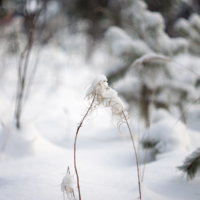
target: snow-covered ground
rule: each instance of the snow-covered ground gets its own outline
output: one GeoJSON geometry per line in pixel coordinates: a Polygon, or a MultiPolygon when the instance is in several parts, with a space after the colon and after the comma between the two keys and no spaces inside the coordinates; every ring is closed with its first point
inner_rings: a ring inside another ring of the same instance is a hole
{"type": "MultiPolygon", "coordinates": [[[[2,72],[0,83],[0,103],[1,119],[6,127],[1,127],[0,140],[1,148],[7,136],[7,142],[0,160],[0,200],[55,200],[64,199],[61,190],[61,184],[68,167],[76,180],[73,161],[73,146],[77,126],[88,106],[88,102],[84,98],[89,85],[95,76],[103,73],[105,68],[108,64],[108,55],[102,55],[100,51],[95,54],[93,59],[88,65],[80,54],[66,53],[56,47],[48,46],[41,49],[38,69],[31,90],[22,115],[22,127],[20,131],[15,128],[13,122],[13,111],[16,86],[16,63],[14,58],[8,61],[12,64],[2,72]]],[[[77,166],[79,174],[82,200],[130,200],[139,198],[138,187],[137,170],[133,147],[126,126],[121,127],[123,134],[119,133],[116,125],[112,125],[110,117],[111,113],[108,108],[100,107],[84,123],[79,133],[77,144],[77,166]]],[[[152,125],[152,136],[155,137],[158,132],[169,135],[168,139],[158,141],[165,145],[168,141],[173,145],[178,144],[177,148],[166,148],[167,150],[156,155],[151,150],[148,154],[145,170],[143,165],[145,154],[138,142],[141,132],[131,115],[130,121],[139,155],[141,177],[143,177],[142,188],[142,200],[200,200],[200,176],[191,181],[187,181],[175,167],[181,165],[186,155],[200,145],[200,132],[188,130],[180,121],[175,126],[176,120],[169,115],[157,117],[163,122],[155,121],[152,125]],[[182,138],[184,134],[187,139],[183,142],[182,138]],[[177,134],[176,137],[170,137],[171,134],[177,134]]],[[[75,192],[78,200],[78,192],[76,187],[75,192]]]]}

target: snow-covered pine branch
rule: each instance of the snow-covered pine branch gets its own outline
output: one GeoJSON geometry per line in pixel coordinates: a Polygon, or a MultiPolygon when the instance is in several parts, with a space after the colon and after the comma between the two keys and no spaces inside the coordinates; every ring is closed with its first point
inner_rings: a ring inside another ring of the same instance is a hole
{"type": "Polygon", "coordinates": [[[189,44],[189,51],[193,54],[199,56],[200,54],[200,34],[200,16],[197,14],[193,13],[189,18],[188,20],[187,20],[183,18],[179,18],[176,22],[174,26],[174,29],[182,36],[188,40],[189,44]]]}
{"type": "Polygon", "coordinates": [[[186,158],[184,162],[181,166],[177,167],[180,170],[184,173],[186,174],[188,179],[193,179],[198,171],[200,171],[200,148],[198,148],[194,151],[187,157],[186,158]]]}
{"type": "Polygon", "coordinates": [[[152,52],[150,53],[144,54],[144,55],[134,61],[132,65],[133,67],[137,65],[140,65],[147,62],[154,61],[159,61],[170,62],[171,60],[172,59],[168,57],[161,54],[153,53],[152,52]]]}

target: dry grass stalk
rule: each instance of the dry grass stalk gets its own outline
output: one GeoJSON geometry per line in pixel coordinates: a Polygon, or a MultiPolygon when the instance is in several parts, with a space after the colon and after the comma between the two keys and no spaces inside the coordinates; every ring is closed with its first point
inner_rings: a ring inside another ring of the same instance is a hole
{"type": "Polygon", "coordinates": [[[128,122],[128,118],[129,118],[128,114],[124,109],[123,103],[119,97],[117,92],[108,86],[107,79],[104,75],[98,75],[93,81],[91,85],[86,94],[87,99],[92,101],[84,116],[77,129],[75,138],[74,147],[74,166],[77,178],[77,184],[79,196],[79,200],[81,200],[81,194],[80,189],[79,178],[76,163],[76,144],[79,131],[83,123],[87,116],[93,112],[101,103],[106,107],[110,108],[112,112],[112,119],[117,119],[118,130],[120,131],[120,128],[121,124],[126,123],[128,127],[131,137],[135,154],[136,158],[137,169],[138,177],[139,195],[139,199],[142,199],[141,193],[140,174],[139,169],[139,165],[137,153],[135,146],[133,137],[128,122]]]}
{"type": "Polygon", "coordinates": [[[41,12],[43,11],[45,5],[44,3],[40,9],[39,6],[39,0],[37,2],[37,9],[34,13],[28,12],[27,7],[27,1],[25,1],[25,11],[24,16],[25,18],[28,22],[27,41],[27,43],[23,51],[20,56],[20,59],[18,67],[18,74],[17,93],[16,97],[15,110],[16,126],[19,130],[20,128],[20,124],[21,114],[23,106],[23,102],[24,100],[27,81],[27,73],[29,65],[28,66],[31,51],[33,46],[34,40],[34,33],[36,29],[36,24],[38,20],[38,18],[41,12]]]}
{"type": "Polygon", "coordinates": [[[95,102],[99,102],[97,100],[98,96],[94,95],[94,97],[91,104],[83,118],[78,127],[76,133],[74,145],[74,165],[75,171],[77,178],[77,185],[79,196],[79,200],[81,200],[81,195],[80,188],[79,179],[76,163],[76,144],[79,131],[86,117],[96,108],[97,104],[95,106],[95,102]]]}
{"type": "Polygon", "coordinates": [[[134,142],[134,141],[130,127],[126,116],[123,110],[122,112],[124,117],[129,130],[129,131],[133,145],[134,150],[136,159],[137,171],[138,175],[138,179],[139,193],[140,197],[139,195],[139,199],[142,199],[141,190],[140,175],[139,165],[137,153],[136,148],[134,142]]]}
{"type": "Polygon", "coordinates": [[[76,133],[74,145],[74,165],[75,171],[77,178],[77,185],[79,196],[79,200],[81,200],[81,196],[79,180],[78,172],[76,164],[76,144],[79,131],[83,123],[87,116],[91,114],[102,102],[103,98],[103,93],[105,89],[107,86],[107,80],[105,76],[104,75],[100,75],[95,79],[94,80],[91,85],[86,94],[86,96],[89,101],[92,100],[92,101],[84,116],[83,117],[82,121],[79,124],[76,133]]]}

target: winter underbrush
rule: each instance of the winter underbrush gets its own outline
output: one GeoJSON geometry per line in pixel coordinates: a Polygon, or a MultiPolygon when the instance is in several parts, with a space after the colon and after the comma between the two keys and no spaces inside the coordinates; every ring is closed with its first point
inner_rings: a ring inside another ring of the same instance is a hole
{"type": "MultiPolygon", "coordinates": [[[[200,145],[199,120],[200,113],[197,99],[199,98],[199,58],[185,53],[173,58],[162,54],[155,54],[142,40],[135,43],[141,47],[141,54],[135,62],[130,61],[133,65],[123,79],[118,80],[113,85],[107,82],[107,77],[98,74],[125,69],[121,66],[110,69],[110,63],[118,64],[119,59],[110,54],[103,43],[102,49],[94,51],[94,56],[88,64],[82,52],[74,51],[70,53],[54,43],[44,46],[40,52],[36,74],[31,82],[29,94],[24,100],[24,107],[21,120],[22,124],[20,129],[16,128],[13,120],[14,110],[14,101],[16,97],[16,84],[17,80],[16,57],[9,54],[3,57],[7,67],[0,65],[0,120],[1,124],[0,131],[0,146],[1,150],[0,171],[0,199],[5,200],[24,199],[37,200],[47,200],[63,199],[63,193],[66,198],[77,199],[81,190],[81,199],[94,200],[108,199],[123,200],[137,199],[139,183],[141,187],[141,198],[145,200],[167,200],[171,199],[178,200],[197,200],[200,195],[199,188],[200,178],[198,173],[194,179],[187,182],[185,178],[177,168],[183,164],[186,156],[190,155],[191,161],[199,152],[192,154],[200,145]],[[75,132],[78,136],[74,146],[75,132]],[[147,120],[144,119],[144,113],[148,114],[147,120]],[[147,103],[150,110],[144,108],[147,103]],[[148,71],[150,65],[154,67],[148,71]],[[138,170],[141,174],[138,179],[138,170]]],[[[127,43],[121,42],[112,44],[118,54],[124,54],[135,48],[133,40],[123,32],[117,31],[122,39],[126,39],[127,43]],[[124,45],[129,45],[128,49],[123,50],[124,45]]],[[[33,48],[32,56],[29,63],[35,64],[38,48],[33,48]]],[[[184,165],[187,169],[187,161],[184,165]]]]}
{"type": "MultiPolygon", "coordinates": [[[[12,200],[18,195],[25,199],[63,199],[62,193],[68,185],[67,169],[70,165],[70,174],[74,177],[73,188],[76,199],[78,199],[75,174],[73,167],[74,139],[78,121],[83,117],[79,115],[88,105],[88,99],[84,101],[85,91],[91,102],[94,96],[93,89],[98,85],[99,79],[91,83],[92,79],[98,74],[100,70],[91,72],[86,66],[82,67],[78,66],[83,62],[82,58],[75,66],[71,63],[66,67],[60,63],[68,62],[57,48],[52,51],[60,55],[59,81],[57,85],[51,84],[55,77],[51,70],[46,71],[45,66],[38,68],[38,75],[35,79],[35,85],[31,89],[30,95],[22,119],[22,128],[18,131],[13,123],[9,123],[9,117],[2,112],[1,117],[3,124],[1,128],[1,146],[8,134],[8,138],[4,148],[0,166],[1,172],[1,179],[0,183],[1,199],[12,200]],[[88,90],[83,89],[89,82],[88,90]],[[76,76],[78,81],[73,81],[76,76]],[[80,73],[76,74],[78,69],[80,73]],[[62,191],[59,190],[62,185],[62,191]]],[[[79,174],[82,199],[128,199],[137,198],[138,194],[137,167],[130,136],[127,127],[121,125],[119,134],[117,127],[118,114],[122,107],[108,100],[119,95],[111,88],[107,88],[107,82],[102,82],[107,89],[103,96],[104,100],[101,105],[96,104],[99,108],[90,115],[81,128],[77,142],[77,167],[79,174]],[[110,110],[102,107],[112,106],[110,110]],[[110,122],[112,117],[115,126],[110,122]]],[[[143,122],[137,115],[137,107],[129,112],[130,125],[138,154],[142,182],[141,183],[142,199],[171,199],[196,200],[199,194],[198,189],[199,179],[198,175],[192,182],[186,182],[181,176],[176,167],[181,165],[186,155],[199,146],[199,137],[198,126],[192,123],[198,124],[198,111],[193,103],[193,108],[188,110],[186,117],[189,128],[180,119],[180,111],[172,107],[170,112],[163,109],[152,109],[151,116],[151,123],[148,131],[143,122]],[[146,146],[151,147],[146,152],[146,146]],[[195,131],[190,129],[194,127],[195,131]]],[[[9,92],[5,95],[4,91],[10,86],[1,86],[1,108],[7,105],[10,99],[9,92]]],[[[120,94],[129,88],[122,88],[122,81],[116,83],[116,88],[121,87],[120,94]]],[[[44,49],[44,53],[48,54],[49,49],[44,49]]],[[[41,62],[49,60],[42,57],[41,62]]],[[[128,108],[126,101],[123,107],[128,108]]]]}

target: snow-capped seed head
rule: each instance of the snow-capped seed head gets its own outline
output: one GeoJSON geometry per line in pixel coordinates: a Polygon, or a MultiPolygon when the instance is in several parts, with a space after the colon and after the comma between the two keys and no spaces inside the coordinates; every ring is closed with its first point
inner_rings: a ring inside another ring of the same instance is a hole
{"type": "Polygon", "coordinates": [[[98,75],[93,81],[90,87],[87,91],[86,94],[86,98],[87,96],[90,100],[91,96],[98,95],[102,96],[102,95],[104,91],[108,86],[107,79],[105,75],[98,75]]]}
{"type": "Polygon", "coordinates": [[[123,123],[124,123],[124,116],[125,114],[126,118],[129,118],[127,112],[124,111],[124,106],[122,101],[119,97],[117,92],[113,89],[108,86],[107,79],[105,76],[106,75],[98,75],[93,81],[91,85],[86,94],[86,96],[89,100],[93,99],[94,100],[93,103],[90,113],[94,111],[101,103],[106,107],[110,107],[110,108],[112,112],[112,119],[113,119],[117,120],[117,124],[119,125],[123,123]]]}
{"type": "Polygon", "coordinates": [[[75,199],[74,196],[74,188],[73,190],[74,186],[74,182],[75,183],[73,175],[70,175],[69,170],[64,177],[61,184],[61,191],[64,193],[66,193],[68,198],[71,199],[75,199]]]}
{"type": "Polygon", "coordinates": [[[116,115],[122,112],[124,108],[122,100],[118,97],[118,93],[113,89],[109,87],[104,91],[103,95],[104,99],[104,104],[106,107],[110,107],[113,115],[116,115]]]}
{"type": "Polygon", "coordinates": [[[122,101],[119,97],[117,92],[113,89],[109,87],[104,91],[103,96],[103,105],[106,107],[110,107],[111,109],[112,114],[112,118],[110,119],[117,121],[117,124],[119,132],[121,132],[120,129],[121,124],[125,123],[125,119],[128,119],[129,117],[128,113],[124,110],[124,106],[122,101]]]}

